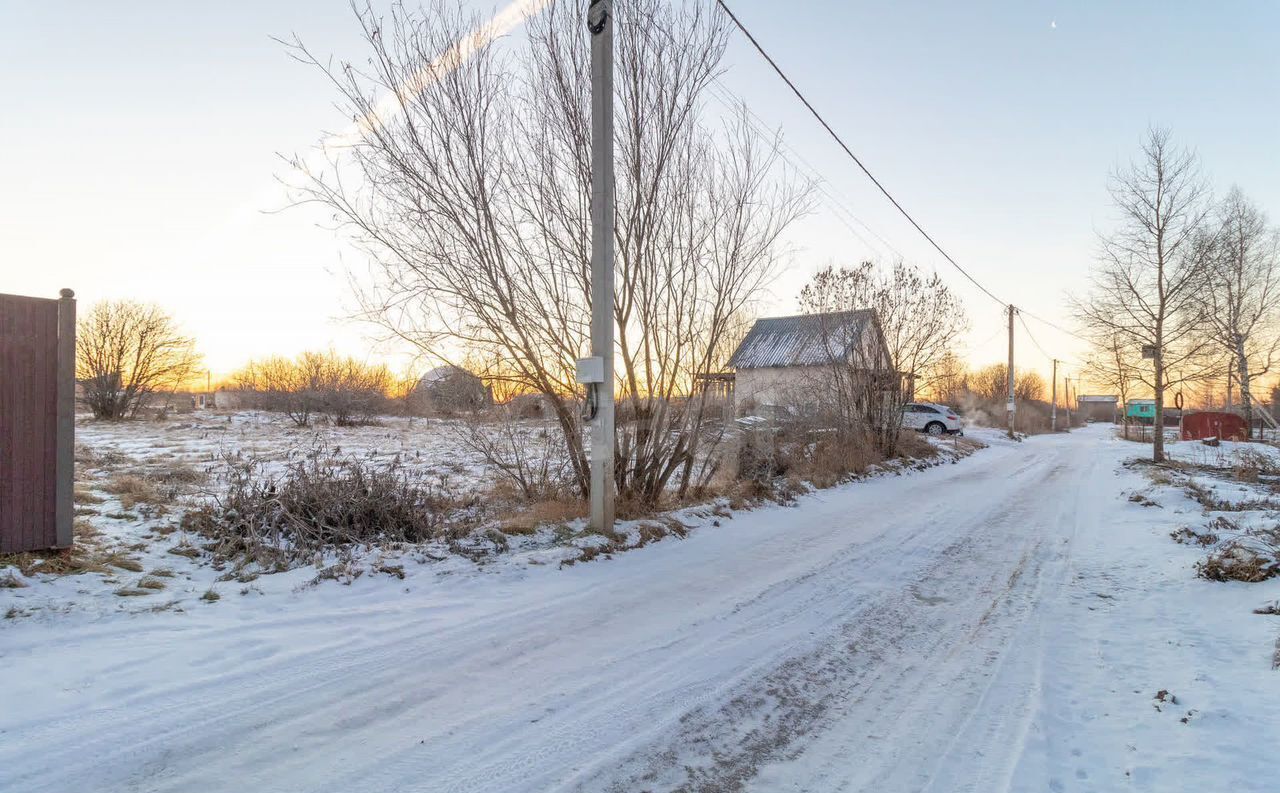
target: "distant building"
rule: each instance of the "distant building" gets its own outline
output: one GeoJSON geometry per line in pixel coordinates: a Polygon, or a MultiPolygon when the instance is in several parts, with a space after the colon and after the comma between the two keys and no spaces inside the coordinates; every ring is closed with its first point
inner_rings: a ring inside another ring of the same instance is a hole
{"type": "Polygon", "coordinates": [[[514,417],[528,419],[544,419],[552,417],[554,413],[553,405],[547,395],[535,393],[527,393],[514,396],[505,404],[514,417]]]}
{"type": "Polygon", "coordinates": [[[1131,399],[1126,402],[1125,415],[1128,419],[1147,424],[1153,423],[1155,416],[1155,400],[1151,399],[1131,399]]]}
{"type": "Polygon", "coordinates": [[[219,388],[212,395],[212,404],[208,406],[221,410],[240,410],[252,407],[254,402],[255,392],[238,389],[219,388]]]}
{"type": "Polygon", "coordinates": [[[1115,395],[1079,395],[1077,399],[1077,409],[1081,417],[1088,422],[1104,422],[1113,423],[1117,420],[1118,414],[1119,397],[1115,395]]]}
{"type": "Polygon", "coordinates": [[[408,398],[410,411],[422,414],[463,412],[479,410],[493,405],[492,390],[476,375],[458,366],[446,365],[428,371],[418,381],[408,398]]]}
{"type": "Polygon", "coordinates": [[[866,376],[883,379],[886,391],[903,388],[905,399],[911,399],[911,388],[893,368],[891,357],[875,310],[863,310],[766,318],[757,320],[731,357],[728,365],[735,370],[734,394],[737,412],[785,407],[817,405],[829,397],[822,393],[823,383],[829,381],[832,365],[847,364],[861,368],[866,376]]]}
{"type": "MultiPolygon", "coordinates": [[[[1129,421],[1147,425],[1155,424],[1155,399],[1129,399],[1125,407],[1125,416],[1129,421]]],[[[1183,414],[1181,410],[1171,406],[1166,403],[1163,410],[1164,427],[1178,426],[1183,414]]]]}

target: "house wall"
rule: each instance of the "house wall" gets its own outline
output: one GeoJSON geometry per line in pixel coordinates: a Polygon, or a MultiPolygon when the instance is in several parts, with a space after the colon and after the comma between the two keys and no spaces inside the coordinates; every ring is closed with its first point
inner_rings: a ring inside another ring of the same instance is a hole
{"type": "Polygon", "coordinates": [[[735,411],[740,414],[752,407],[805,404],[814,401],[821,390],[821,385],[830,375],[828,366],[798,366],[743,369],[737,370],[735,384],[735,411]]]}
{"type": "Polygon", "coordinates": [[[1117,415],[1117,406],[1115,402],[1093,401],[1080,401],[1077,405],[1078,412],[1084,415],[1087,420],[1096,421],[1115,422],[1117,415]]]}

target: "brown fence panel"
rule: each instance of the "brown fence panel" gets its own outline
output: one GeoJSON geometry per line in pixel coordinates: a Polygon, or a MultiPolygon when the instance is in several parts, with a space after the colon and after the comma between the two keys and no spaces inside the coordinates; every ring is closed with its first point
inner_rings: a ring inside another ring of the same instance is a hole
{"type": "Polygon", "coordinates": [[[59,328],[59,300],[0,295],[0,554],[55,547],[59,543],[58,420],[59,328]]]}

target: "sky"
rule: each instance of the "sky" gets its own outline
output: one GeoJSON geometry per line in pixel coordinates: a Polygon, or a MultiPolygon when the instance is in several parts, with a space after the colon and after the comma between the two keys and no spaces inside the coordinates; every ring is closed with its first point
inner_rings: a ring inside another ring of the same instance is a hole
{"type": "MultiPolygon", "coordinates": [[[[0,0],[0,84],[7,107],[0,120],[0,292],[53,297],[64,287],[74,288],[83,307],[101,299],[131,298],[160,303],[195,337],[216,379],[254,357],[328,347],[364,358],[402,360],[371,328],[352,319],[351,278],[363,272],[364,258],[312,208],[290,208],[277,180],[289,174],[281,155],[303,154],[351,122],[335,108],[333,91],[316,71],[292,61],[274,37],[300,36],[314,51],[349,60],[366,56],[348,0],[36,3],[0,0]]],[[[1274,217],[1280,217],[1280,2],[1250,2],[919,2],[730,0],[730,6],[870,169],[960,264],[997,296],[1064,327],[1074,327],[1066,295],[1084,290],[1099,235],[1114,222],[1106,189],[1108,172],[1134,155],[1148,126],[1161,125],[1198,152],[1217,192],[1237,184],[1274,217]]],[[[978,365],[1005,359],[1004,309],[967,282],[902,219],[830,139],[743,39],[735,33],[720,83],[772,126],[818,175],[843,209],[825,199],[791,231],[794,256],[766,299],[764,313],[795,313],[799,288],[820,267],[900,254],[927,270],[937,270],[965,301],[973,326],[956,350],[978,365]]],[[[1059,375],[1079,369],[1085,351],[1080,341],[1029,318],[1017,328],[1018,364],[1049,372],[1049,356],[1063,360],[1059,375]]],[[[486,13],[506,3],[471,3],[486,13]]]]}

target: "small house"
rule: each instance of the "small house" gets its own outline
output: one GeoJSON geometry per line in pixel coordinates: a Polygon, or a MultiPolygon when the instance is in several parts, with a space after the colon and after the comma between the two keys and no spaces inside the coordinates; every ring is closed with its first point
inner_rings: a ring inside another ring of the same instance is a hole
{"type": "Polygon", "coordinates": [[[1079,395],[1077,399],[1077,410],[1080,416],[1087,422],[1103,422],[1112,423],[1116,422],[1119,401],[1119,397],[1115,395],[1079,395]]]}
{"type": "Polygon", "coordinates": [[[776,411],[780,409],[818,407],[830,396],[823,393],[824,384],[830,384],[833,366],[848,366],[864,377],[872,377],[882,382],[884,391],[902,393],[902,398],[910,399],[910,382],[896,372],[876,312],[870,309],[851,311],[764,318],[757,320],[730,358],[729,366],[735,370],[734,394],[737,413],[776,411]]]}
{"type": "Polygon", "coordinates": [[[1151,399],[1129,399],[1126,404],[1125,416],[1130,420],[1145,424],[1150,424],[1154,423],[1155,417],[1155,400],[1151,399]]]}

